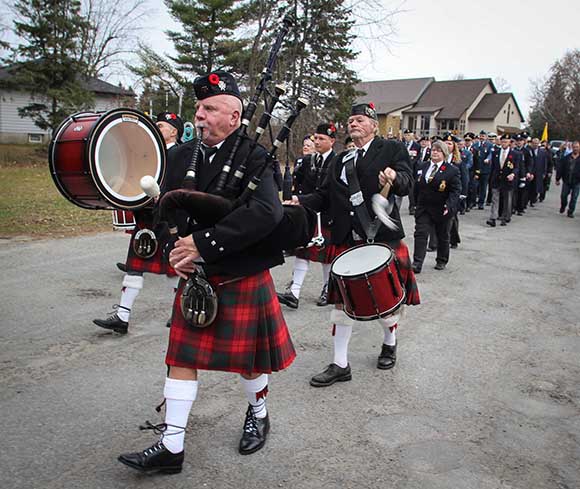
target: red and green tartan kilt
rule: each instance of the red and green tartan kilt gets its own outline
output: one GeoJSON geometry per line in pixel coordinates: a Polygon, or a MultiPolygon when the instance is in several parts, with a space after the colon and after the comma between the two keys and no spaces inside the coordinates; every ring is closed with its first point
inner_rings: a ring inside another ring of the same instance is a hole
{"type": "MultiPolygon", "coordinates": [[[[401,240],[395,243],[386,243],[395,253],[396,258],[398,262],[400,273],[406,293],[406,305],[420,305],[420,297],[418,287],[413,270],[408,248],[404,242],[401,240]]],[[[343,300],[336,282],[330,273],[328,289],[328,304],[343,304],[343,300]]],[[[335,246],[335,258],[343,252],[353,247],[346,245],[335,246]]],[[[363,241],[355,243],[355,245],[363,244],[363,241]]]]}
{"type": "MultiPolygon", "coordinates": [[[[135,254],[133,245],[134,243],[136,233],[141,229],[145,228],[152,229],[151,225],[149,222],[136,219],[137,223],[135,229],[132,231],[126,261],[126,267],[128,271],[146,273],[151,273],[165,275],[172,277],[177,275],[175,271],[163,257],[163,249],[164,243],[159,241],[159,245],[155,255],[148,259],[141,258],[135,254]]],[[[158,237],[156,232],[157,239],[159,240],[159,235],[158,237]]]]}
{"type": "MultiPolygon", "coordinates": [[[[325,240],[325,245],[322,249],[312,245],[310,248],[302,248],[295,251],[295,256],[302,259],[325,264],[330,264],[334,258],[336,245],[330,245],[331,237],[331,232],[329,227],[323,226],[322,229],[322,234],[325,240]]],[[[315,236],[317,234],[316,230],[315,236]]]]}
{"type": "Polygon", "coordinates": [[[277,297],[270,272],[267,270],[231,283],[218,285],[232,278],[224,276],[213,276],[208,279],[218,296],[218,312],[215,321],[207,328],[197,328],[187,325],[181,312],[180,299],[185,280],[181,280],[175,297],[166,362],[170,366],[194,369],[227,371],[246,374],[259,373],[269,373],[287,368],[293,361],[296,355],[277,297]]]}

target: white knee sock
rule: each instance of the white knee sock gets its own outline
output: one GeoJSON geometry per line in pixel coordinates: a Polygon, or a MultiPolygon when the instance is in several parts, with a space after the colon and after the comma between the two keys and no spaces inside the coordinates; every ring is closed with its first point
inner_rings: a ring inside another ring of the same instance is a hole
{"type": "Polygon", "coordinates": [[[120,303],[120,307],[117,312],[117,314],[122,321],[129,321],[131,311],[133,304],[143,287],[144,280],[143,276],[131,275],[125,275],[122,285],[123,285],[120,303]]]}
{"type": "Polygon", "coordinates": [[[328,283],[331,266],[331,264],[324,264],[323,262],[322,267],[322,273],[323,285],[329,284],[328,283]]]}
{"type": "Polygon", "coordinates": [[[248,400],[256,417],[259,418],[265,418],[267,414],[266,399],[268,392],[268,374],[263,374],[254,379],[246,379],[240,375],[240,380],[246,394],[248,400]]]}
{"type": "Polygon", "coordinates": [[[383,343],[386,345],[392,346],[396,345],[396,330],[400,315],[395,314],[378,320],[383,328],[384,332],[384,338],[383,343]]]}
{"type": "Polygon", "coordinates": [[[291,286],[291,291],[296,298],[299,298],[301,288],[309,267],[309,261],[299,258],[295,258],[294,268],[293,275],[293,282],[291,286]]]}
{"type": "Polygon", "coordinates": [[[163,435],[162,440],[164,446],[172,453],[179,453],[183,451],[184,445],[185,431],[190,411],[194,400],[196,399],[198,387],[198,381],[191,381],[166,378],[164,392],[164,396],[166,400],[166,410],[165,421],[167,428],[163,435]]]}

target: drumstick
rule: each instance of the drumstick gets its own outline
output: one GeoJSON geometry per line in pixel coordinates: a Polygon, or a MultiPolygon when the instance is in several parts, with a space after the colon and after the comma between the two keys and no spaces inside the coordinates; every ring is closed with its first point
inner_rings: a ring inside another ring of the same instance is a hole
{"type": "Polygon", "coordinates": [[[391,182],[387,180],[385,186],[381,189],[380,193],[373,195],[372,202],[373,211],[380,220],[388,229],[397,230],[398,226],[395,220],[392,219],[389,215],[394,205],[389,201],[387,197],[391,189],[391,182]]]}
{"type": "Polygon", "coordinates": [[[140,181],[140,185],[145,194],[152,198],[158,197],[160,194],[160,188],[157,182],[153,177],[149,175],[144,175],[140,181]]]}

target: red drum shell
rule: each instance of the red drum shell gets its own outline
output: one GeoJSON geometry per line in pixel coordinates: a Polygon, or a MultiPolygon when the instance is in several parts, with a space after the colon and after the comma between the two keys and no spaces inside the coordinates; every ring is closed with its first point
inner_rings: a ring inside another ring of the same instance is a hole
{"type": "Polygon", "coordinates": [[[396,262],[394,251],[386,245],[376,243],[358,245],[342,253],[332,262],[331,273],[337,284],[344,303],[344,312],[353,319],[361,321],[375,320],[392,314],[404,303],[406,292],[402,284],[396,262]]]}
{"type": "Polygon", "coordinates": [[[119,209],[112,210],[113,229],[116,230],[126,231],[135,229],[136,225],[136,221],[133,212],[119,209]]]}
{"type": "Polygon", "coordinates": [[[74,114],[65,120],[58,128],[49,148],[49,165],[54,182],[62,195],[77,206],[89,209],[111,209],[116,208],[128,210],[140,209],[152,202],[152,198],[146,195],[140,187],[140,181],[143,176],[152,175],[160,186],[165,176],[166,163],[165,158],[165,146],[162,136],[153,121],[135,109],[119,108],[103,113],[87,112],[74,114]]]}

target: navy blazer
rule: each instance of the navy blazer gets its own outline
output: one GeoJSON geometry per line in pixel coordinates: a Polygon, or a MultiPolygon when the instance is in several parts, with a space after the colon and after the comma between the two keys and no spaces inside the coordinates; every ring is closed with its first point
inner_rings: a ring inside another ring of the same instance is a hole
{"type": "Polygon", "coordinates": [[[501,150],[494,152],[492,160],[491,170],[489,184],[492,189],[509,190],[513,189],[518,181],[518,173],[522,158],[521,153],[510,148],[503,168],[501,168],[500,161],[501,150]],[[511,182],[506,178],[513,173],[514,177],[511,182]]]}
{"type": "Polygon", "coordinates": [[[419,168],[415,184],[417,191],[417,196],[415,216],[421,215],[422,212],[427,212],[434,221],[440,221],[451,217],[457,212],[461,190],[460,170],[455,164],[444,162],[439,168],[430,182],[426,181],[425,176],[431,166],[431,162],[426,162],[419,168]],[[448,214],[444,216],[445,207],[449,210],[448,214]]]}

